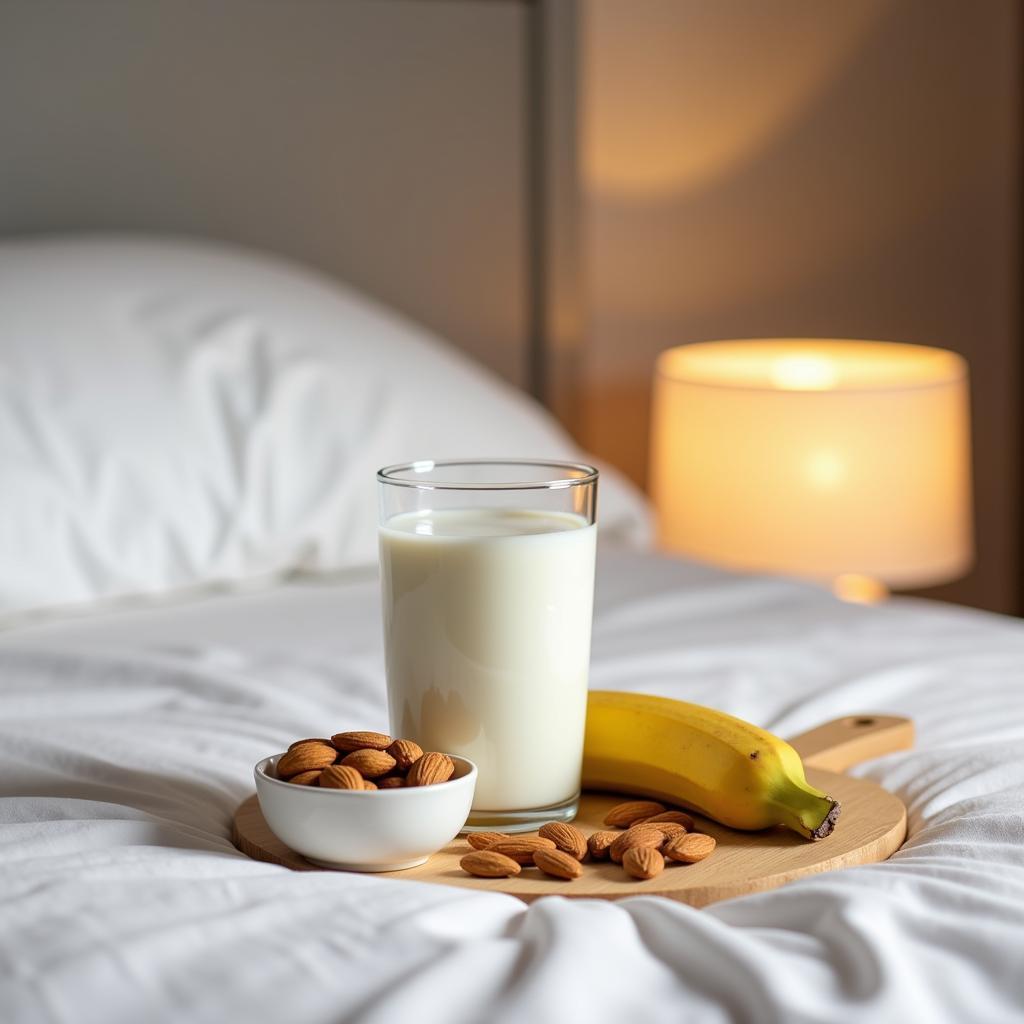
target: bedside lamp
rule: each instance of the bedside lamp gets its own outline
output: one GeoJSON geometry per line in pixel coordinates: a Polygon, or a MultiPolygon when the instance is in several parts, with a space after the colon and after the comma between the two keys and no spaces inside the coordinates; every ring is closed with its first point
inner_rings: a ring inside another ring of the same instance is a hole
{"type": "Polygon", "coordinates": [[[802,576],[828,582],[844,599],[868,602],[882,599],[889,589],[932,585],[960,577],[972,563],[972,541],[967,368],[963,359],[952,352],[922,346],[866,341],[783,339],[700,343],[666,350],[658,359],[654,386],[651,479],[661,547],[736,569],[802,576]]]}

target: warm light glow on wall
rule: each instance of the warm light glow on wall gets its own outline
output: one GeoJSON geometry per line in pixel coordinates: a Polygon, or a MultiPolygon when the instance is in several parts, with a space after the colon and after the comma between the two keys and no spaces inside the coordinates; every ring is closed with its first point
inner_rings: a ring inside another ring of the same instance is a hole
{"type": "Polygon", "coordinates": [[[923,586],[953,579],[968,569],[972,557],[967,366],[955,353],[927,347],[878,342],[793,339],[716,342],[680,347],[663,352],[657,363],[652,430],[652,486],[662,547],[738,569],[792,574],[826,580],[863,577],[897,587],[923,586]]]}
{"type": "Polygon", "coordinates": [[[587,189],[624,199],[643,200],[686,195],[720,184],[769,151],[820,104],[860,56],[863,46],[892,13],[884,0],[858,0],[854,3],[688,4],[673,0],[588,0],[582,22],[583,84],[581,167],[587,189]]]}

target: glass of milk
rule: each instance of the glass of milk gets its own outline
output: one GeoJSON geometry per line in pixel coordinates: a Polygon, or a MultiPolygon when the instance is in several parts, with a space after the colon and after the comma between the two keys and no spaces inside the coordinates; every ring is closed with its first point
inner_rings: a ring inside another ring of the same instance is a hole
{"type": "Polygon", "coordinates": [[[596,539],[597,469],[581,464],[511,460],[421,461],[380,470],[380,558],[388,692],[391,733],[416,740],[424,749],[455,753],[476,762],[479,776],[468,830],[530,831],[549,821],[571,821],[578,807],[589,666],[596,539]]]}

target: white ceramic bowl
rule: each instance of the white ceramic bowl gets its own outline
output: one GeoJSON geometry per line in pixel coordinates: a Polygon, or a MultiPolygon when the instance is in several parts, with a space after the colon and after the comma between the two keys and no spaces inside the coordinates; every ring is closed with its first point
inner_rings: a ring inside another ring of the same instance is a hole
{"type": "Polygon", "coordinates": [[[314,863],[326,867],[369,872],[401,870],[420,864],[455,838],[468,819],[477,777],[477,767],[469,760],[452,755],[456,772],[447,783],[416,787],[365,791],[326,789],[289,783],[278,779],[273,771],[280,754],[260,760],[254,771],[259,804],[268,826],[282,842],[314,863]]]}

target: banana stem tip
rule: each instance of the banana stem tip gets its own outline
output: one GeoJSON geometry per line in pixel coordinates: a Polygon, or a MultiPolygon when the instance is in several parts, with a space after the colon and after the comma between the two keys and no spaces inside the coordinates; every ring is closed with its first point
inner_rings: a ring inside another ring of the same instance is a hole
{"type": "Polygon", "coordinates": [[[841,803],[837,800],[832,800],[832,804],[831,808],[819,826],[811,832],[810,837],[813,841],[828,837],[832,833],[834,829],[841,810],[841,803]]]}

